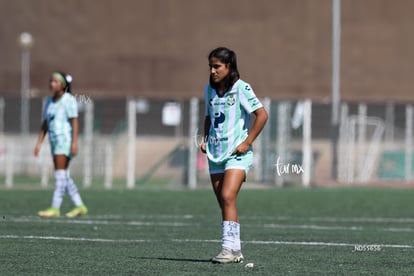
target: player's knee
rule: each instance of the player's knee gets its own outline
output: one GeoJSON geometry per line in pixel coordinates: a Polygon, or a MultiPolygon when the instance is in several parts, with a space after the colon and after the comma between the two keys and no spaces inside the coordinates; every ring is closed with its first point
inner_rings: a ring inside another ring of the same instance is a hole
{"type": "Polygon", "coordinates": [[[222,190],[221,197],[221,201],[223,205],[227,206],[231,205],[235,205],[236,197],[232,193],[228,192],[223,192],[222,190]]]}

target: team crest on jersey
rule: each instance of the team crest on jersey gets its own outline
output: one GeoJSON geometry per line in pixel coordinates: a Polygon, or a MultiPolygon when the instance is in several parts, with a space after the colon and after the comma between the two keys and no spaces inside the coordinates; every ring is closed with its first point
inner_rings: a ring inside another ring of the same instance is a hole
{"type": "Polygon", "coordinates": [[[235,99],[233,94],[230,94],[228,98],[227,99],[227,103],[229,106],[233,106],[235,103],[235,99]]]}

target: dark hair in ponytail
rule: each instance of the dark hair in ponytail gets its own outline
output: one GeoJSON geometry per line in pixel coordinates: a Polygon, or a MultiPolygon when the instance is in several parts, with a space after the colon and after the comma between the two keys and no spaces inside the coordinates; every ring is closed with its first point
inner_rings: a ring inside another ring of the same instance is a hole
{"type": "MultiPolygon", "coordinates": [[[[218,59],[224,64],[228,64],[229,66],[229,73],[223,81],[225,82],[225,91],[228,91],[240,77],[237,66],[237,58],[235,52],[225,47],[219,47],[213,50],[212,50],[208,56],[209,61],[212,57],[214,57],[218,59]]],[[[219,84],[213,81],[212,77],[210,75],[210,81],[209,79],[210,86],[216,90],[219,88],[219,84]]]]}
{"type": "Polygon", "coordinates": [[[66,83],[66,86],[64,88],[64,92],[69,93],[71,93],[72,76],[61,71],[55,71],[55,73],[57,73],[61,75],[64,79],[66,83]]]}

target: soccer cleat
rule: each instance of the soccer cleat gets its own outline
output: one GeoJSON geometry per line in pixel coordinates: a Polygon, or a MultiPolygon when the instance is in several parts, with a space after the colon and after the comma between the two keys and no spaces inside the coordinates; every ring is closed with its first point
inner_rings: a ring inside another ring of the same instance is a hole
{"type": "Polygon", "coordinates": [[[88,212],[88,210],[86,206],[84,205],[80,205],[71,210],[70,212],[66,213],[66,217],[71,218],[73,218],[79,216],[83,216],[87,214],[88,212]]]}
{"type": "Polygon", "coordinates": [[[38,214],[41,217],[48,218],[55,217],[59,217],[60,215],[60,209],[51,207],[45,210],[39,211],[38,214]]]}
{"type": "Polygon", "coordinates": [[[231,250],[224,248],[223,248],[221,252],[211,260],[214,263],[224,264],[229,263],[242,263],[244,259],[244,258],[240,250],[236,251],[231,250]]]}

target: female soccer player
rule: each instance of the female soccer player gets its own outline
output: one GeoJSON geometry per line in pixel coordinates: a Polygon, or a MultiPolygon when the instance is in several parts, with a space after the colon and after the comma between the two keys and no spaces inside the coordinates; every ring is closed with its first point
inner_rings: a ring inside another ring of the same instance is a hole
{"type": "Polygon", "coordinates": [[[205,141],[201,146],[201,150],[208,155],[210,177],[215,194],[222,212],[222,251],[212,259],[212,263],[231,263],[243,261],[240,242],[240,226],[236,206],[237,195],[253,162],[252,144],[263,128],[267,120],[268,115],[249,84],[241,80],[237,66],[236,54],[232,50],[222,47],[213,50],[208,56],[210,71],[210,80],[205,89],[205,103],[206,107],[205,114],[204,133],[205,141]],[[256,117],[252,127],[248,131],[250,113],[254,113],[256,117]]]}
{"type": "Polygon", "coordinates": [[[36,145],[34,151],[34,155],[38,157],[42,142],[47,132],[49,132],[49,137],[54,165],[55,188],[51,207],[45,210],[37,212],[40,217],[59,217],[61,204],[66,191],[67,191],[75,206],[73,210],[67,213],[66,216],[72,218],[77,216],[86,215],[88,211],[81,198],[76,185],[70,176],[68,168],[71,158],[77,154],[78,150],[77,142],[78,140],[78,112],[75,98],[70,93],[71,77],[61,72],[54,72],[51,77],[50,82],[50,88],[54,95],[47,100],[43,115],[43,121],[36,145]]]}

